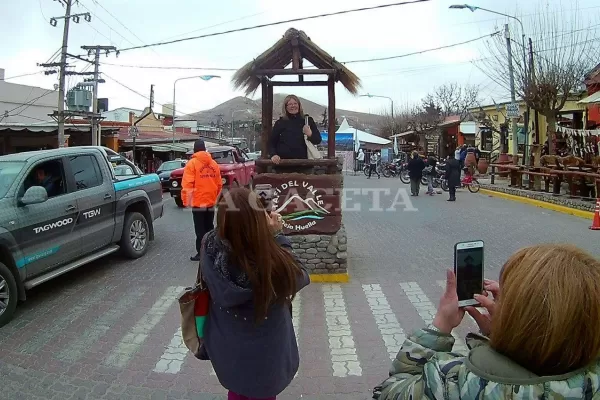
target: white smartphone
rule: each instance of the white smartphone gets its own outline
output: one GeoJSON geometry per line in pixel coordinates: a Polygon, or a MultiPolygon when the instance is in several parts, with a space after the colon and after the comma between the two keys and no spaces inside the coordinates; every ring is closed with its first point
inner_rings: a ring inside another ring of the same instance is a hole
{"type": "Polygon", "coordinates": [[[307,113],[305,116],[305,125],[309,126],[309,116],[307,113]]]}
{"type": "Polygon", "coordinates": [[[472,306],[478,306],[479,304],[474,298],[474,294],[483,294],[484,266],[484,241],[468,241],[455,244],[454,269],[457,285],[457,292],[459,303],[459,307],[472,306]]]}

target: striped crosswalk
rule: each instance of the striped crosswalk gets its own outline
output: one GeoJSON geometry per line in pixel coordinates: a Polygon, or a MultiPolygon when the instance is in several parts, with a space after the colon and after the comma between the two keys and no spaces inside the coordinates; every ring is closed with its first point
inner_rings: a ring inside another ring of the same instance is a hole
{"type": "MultiPolygon", "coordinates": [[[[446,282],[441,281],[425,282],[408,281],[365,284],[312,284],[298,294],[292,303],[292,320],[300,353],[305,354],[310,361],[305,364],[301,363],[297,376],[311,376],[311,370],[328,371],[329,376],[339,378],[369,376],[374,364],[378,363],[385,369],[396,355],[409,332],[432,322],[436,309],[436,304],[446,282]]],[[[40,324],[32,323],[38,328],[35,333],[24,338],[13,351],[23,355],[33,355],[55,340],[60,329],[51,323],[58,320],[62,328],[78,333],[70,341],[59,341],[61,346],[51,357],[64,362],[85,362],[93,356],[101,355],[97,362],[109,368],[125,369],[134,366],[138,358],[152,362],[147,373],[178,375],[202,362],[193,358],[183,343],[176,298],[183,288],[179,286],[170,286],[161,291],[148,287],[132,288],[119,296],[108,299],[106,288],[100,287],[64,309],[64,315],[54,319],[39,316],[40,324]]],[[[470,330],[477,331],[473,319],[466,317],[454,334],[455,340],[454,351],[463,354],[468,351],[463,337],[470,330]]],[[[216,378],[214,370],[207,361],[204,372],[216,378]]]]}

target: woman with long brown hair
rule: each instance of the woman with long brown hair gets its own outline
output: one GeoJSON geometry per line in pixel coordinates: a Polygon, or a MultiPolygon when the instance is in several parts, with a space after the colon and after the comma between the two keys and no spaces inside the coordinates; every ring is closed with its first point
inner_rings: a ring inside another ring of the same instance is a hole
{"type": "Polygon", "coordinates": [[[485,280],[484,289],[493,294],[493,299],[480,294],[474,297],[488,311],[485,315],[472,306],[465,309],[479,325],[482,335],[469,334],[466,339],[470,350],[466,357],[451,352],[454,341],[451,332],[462,321],[465,310],[458,307],[456,280],[452,271],[448,271],[446,290],[440,301],[437,313],[431,325],[414,333],[406,340],[393,363],[390,377],[374,390],[374,398],[381,400],[426,399],[442,398],[447,399],[596,399],[600,394],[600,261],[572,245],[546,244],[524,248],[511,256],[501,271],[499,282],[485,280]]]}
{"type": "Polygon", "coordinates": [[[280,233],[282,226],[281,216],[275,213],[269,215],[256,193],[244,188],[237,188],[223,193],[217,204],[217,227],[206,235],[203,241],[201,260],[201,271],[211,296],[211,304],[204,331],[205,349],[220,382],[229,392],[228,400],[247,399],[273,399],[287,387],[297,372],[299,365],[299,355],[291,315],[291,302],[298,291],[309,284],[309,276],[293,252],[290,241],[280,233]]]}

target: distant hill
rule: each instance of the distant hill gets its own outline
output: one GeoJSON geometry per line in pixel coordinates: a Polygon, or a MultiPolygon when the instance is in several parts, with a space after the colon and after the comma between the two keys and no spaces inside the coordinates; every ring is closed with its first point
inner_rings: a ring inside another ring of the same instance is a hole
{"type": "MultiPolygon", "coordinates": [[[[227,101],[209,110],[200,111],[180,118],[185,118],[194,119],[204,125],[217,124],[221,115],[224,123],[229,123],[232,118],[232,112],[239,110],[251,110],[247,113],[237,112],[234,119],[243,121],[256,120],[258,123],[261,119],[261,99],[255,100],[240,96],[238,96],[227,101]]],[[[344,116],[348,118],[350,124],[353,125],[358,118],[357,128],[371,128],[375,133],[378,123],[383,118],[378,115],[351,111],[340,109],[336,109],[336,117],[340,124],[344,116]]],[[[327,107],[300,97],[304,112],[312,116],[317,123],[321,123],[323,114],[327,107]]],[[[282,103],[287,94],[274,94],[274,110],[273,114],[274,118],[278,118],[282,109],[282,103]]]]}

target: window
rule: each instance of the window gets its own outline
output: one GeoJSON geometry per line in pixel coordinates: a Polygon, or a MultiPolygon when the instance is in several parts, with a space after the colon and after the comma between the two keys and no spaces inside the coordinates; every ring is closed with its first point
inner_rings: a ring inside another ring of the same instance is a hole
{"type": "Polygon", "coordinates": [[[157,169],[156,173],[172,171],[181,168],[185,166],[184,162],[180,160],[175,160],[171,161],[167,161],[161,164],[161,166],[157,169]]]}
{"type": "Polygon", "coordinates": [[[66,193],[65,177],[63,167],[61,160],[52,160],[36,164],[29,173],[22,187],[19,192],[19,197],[23,196],[27,189],[33,186],[41,186],[45,188],[49,198],[55,197],[66,193]]]}
{"type": "Polygon", "coordinates": [[[4,197],[9,189],[15,181],[18,176],[25,165],[25,162],[17,161],[0,161],[0,198],[4,197]]]}
{"type": "Polygon", "coordinates": [[[77,190],[81,190],[98,186],[102,184],[102,175],[97,160],[92,155],[80,155],[69,157],[69,162],[75,181],[77,190]]]}
{"type": "Polygon", "coordinates": [[[211,152],[211,157],[215,160],[217,164],[234,164],[234,160],[233,155],[231,151],[214,151],[216,152],[211,152]]]}

